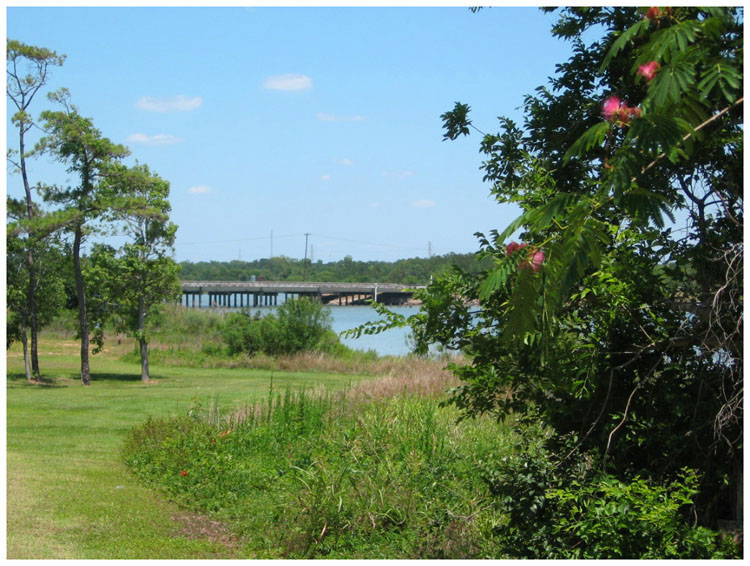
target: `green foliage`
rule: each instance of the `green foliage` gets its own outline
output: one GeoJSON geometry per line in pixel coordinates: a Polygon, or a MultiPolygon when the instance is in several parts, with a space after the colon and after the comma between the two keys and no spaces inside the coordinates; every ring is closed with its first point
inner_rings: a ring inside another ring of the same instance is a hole
{"type": "Polygon", "coordinates": [[[65,264],[66,248],[58,238],[49,237],[45,239],[24,234],[25,203],[8,198],[7,206],[8,216],[11,221],[7,225],[6,264],[7,287],[6,302],[8,316],[6,320],[7,347],[15,340],[20,340],[32,323],[28,299],[30,279],[28,257],[33,253],[34,265],[34,290],[36,326],[39,330],[49,323],[60,311],[65,304],[68,269],[65,264]]]}
{"type": "Polygon", "coordinates": [[[250,317],[248,314],[232,312],[227,315],[222,330],[222,337],[229,350],[229,354],[236,355],[242,353],[253,355],[266,349],[272,349],[277,341],[278,323],[274,315],[250,317]]]}
{"type": "Polygon", "coordinates": [[[129,432],[122,456],[132,471],[192,508],[199,509],[228,522],[259,557],[322,558],[489,558],[501,555],[491,535],[491,526],[500,520],[490,504],[492,497],[476,473],[475,462],[489,451],[502,451],[514,434],[512,427],[484,419],[455,425],[455,412],[426,399],[404,397],[361,403],[328,394],[295,393],[270,391],[267,400],[244,410],[242,418],[223,420],[212,407],[192,409],[192,416],[151,421],[129,432]]]}
{"type": "MultiPolygon", "coordinates": [[[[475,272],[483,268],[482,263],[476,260],[475,254],[450,254],[428,258],[418,258],[404,259],[393,262],[377,261],[355,261],[350,257],[334,262],[323,263],[322,261],[307,264],[306,269],[306,280],[320,282],[332,281],[341,282],[383,282],[420,285],[428,284],[431,277],[450,270],[452,265],[457,265],[471,272],[475,272]]],[[[302,260],[280,256],[252,261],[208,262],[180,262],[180,278],[184,280],[249,281],[253,276],[261,280],[284,281],[302,281],[306,266],[302,260]]]]}
{"type": "Polygon", "coordinates": [[[308,299],[304,297],[287,301],[277,309],[277,314],[282,343],[278,352],[291,353],[313,349],[321,339],[326,331],[330,330],[332,318],[330,310],[325,308],[319,301],[308,299]]]}
{"type": "Polygon", "coordinates": [[[266,400],[245,408],[233,416],[222,415],[214,402],[205,407],[198,401],[185,416],[151,420],[129,431],[122,455],[132,472],[187,506],[228,522],[234,532],[260,557],[325,558],[735,558],[738,548],[707,529],[689,526],[685,513],[691,506],[697,482],[693,473],[684,473],[662,486],[637,478],[624,482],[596,471],[590,454],[575,454],[579,465],[561,467],[559,459],[544,449],[545,434],[532,418],[502,422],[481,418],[455,423],[456,412],[433,401],[407,396],[361,403],[344,396],[270,391],[266,400]]]}
{"type": "MultiPolygon", "coordinates": [[[[28,110],[36,94],[47,82],[51,73],[51,67],[63,65],[66,57],[46,48],[29,45],[8,38],[6,44],[6,94],[16,108],[16,112],[12,117],[12,121],[19,131],[18,163],[12,162],[18,166],[25,178],[26,175],[24,135],[33,127],[34,122],[28,110]]],[[[24,179],[25,187],[28,191],[28,180],[24,179]]],[[[9,151],[9,158],[16,153],[9,151]]]]}
{"type": "Polygon", "coordinates": [[[481,464],[482,475],[507,519],[495,528],[495,532],[507,554],[514,557],[545,559],[678,559],[737,558],[739,548],[714,531],[688,524],[699,482],[694,472],[683,470],[673,479],[662,485],[637,476],[625,481],[595,470],[592,455],[576,454],[577,466],[566,465],[540,447],[521,443],[513,454],[488,460],[481,464]]]}
{"type": "Polygon", "coordinates": [[[571,549],[562,556],[568,558],[599,559],[603,558],[678,559],[738,558],[737,549],[723,542],[718,534],[703,527],[692,527],[687,524],[683,511],[692,506],[699,482],[695,474],[686,470],[668,485],[654,485],[639,476],[627,483],[610,476],[599,476],[589,484],[581,485],[575,482],[568,486],[548,491],[550,502],[559,510],[560,516],[554,532],[564,537],[564,548],[571,549]]]}
{"type": "MultiPolygon", "coordinates": [[[[480,146],[491,194],[500,202],[520,205],[523,214],[502,231],[480,236],[480,257],[491,261],[491,268],[472,274],[460,271],[441,276],[422,294],[423,312],[409,320],[421,351],[431,343],[461,349],[472,362],[453,370],[463,380],[453,400],[467,416],[488,412],[502,416],[514,411],[536,410],[559,434],[548,441],[552,453],[565,449],[561,439],[573,433],[580,449],[597,454],[601,473],[611,474],[645,501],[652,495],[639,490],[639,478],[648,478],[652,485],[670,485],[682,468],[697,469],[701,481],[694,499],[700,521],[713,525],[718,517],[731,518],[742,452],[742,226],[742,15],[735,8],[571,8],[561,9],[553,33],[572,42],[573,55],[559,66],[550,88],[542,87],[525,99],[523,127],[501,117],[500,132],[483,136],[480,146]],[[507,241],[514,236],[546,256],[538,272],[519,269],[520,252],[512,253],[507,241]],[[603,115],[602,101],[607,97],[624,112],[610,119],[603,115]],[[639,66],[652,63],[654,77],[639,76],[639,66]]],[[[470,133],[469,106],[460,103],[443,117],[447,139],[470,133]]]]}
{"type": "MultiPolygon", "coordinates": [[[[114,317],[116,328],[136,338],[140,343],[142,361],[144,365],[144,380],[148,379],[148,354],[147,345],[150,339],[150,331],[163,303],[180,299],[180,290],[177,265],[171,257],[177,226],[169,221],[169,183],[152,173],[147,166],[137,165],[131,168],[121,166],[113,167],[106,180],[107,190],[111,196],[110,206],[106,213],[112,220],[123,222],[131,241],[123,245],[119,254],[111,247],[95,244],[86,281],[99,294],[91,306],[98,309],[94,317],[100,330],[108,316],[114,317]]],[[[95,335],[100,348],[102,335],[100,331],[95,335]]]]}
{"type": "MultiPolygon", "coordinates": [[[[231,354],[244,353],[250,355],[264,353],[270,355],[291,354],[315,349],[330,330],[331,314],[320,302],[303,297],[287,301],[279,307],[276,315],[270,314],[262,317],[259,313],[252,317],[245,313],[230,313],[226,318],[222,332],[223,339],[231,354]]],[[[326,342],[330,350],[330,336],[326,342]]]]}

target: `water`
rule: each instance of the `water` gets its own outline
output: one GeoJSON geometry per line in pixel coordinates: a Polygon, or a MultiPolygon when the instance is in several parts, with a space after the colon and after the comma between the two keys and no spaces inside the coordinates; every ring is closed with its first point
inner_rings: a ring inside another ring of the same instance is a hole
{"type": "MultiPolygon", "coordinates": [[[[340,338],[341,342],[352,349],[365,351],[374,350],[381,356],[389,355],[402,356],[409,354],[411,350],[408,341],[412,331],[406,327],[387,330],[379,334],[371,335],[363,335],[359,338],[340,338]]],[[[382,318],[375,310],[368,306],[329,306],[324,307],[332,313],[332,329],[337,333],[357,327],[369,321],[376,321],[382,318]]],[[[393,306],[388,308],[394,312],[401,314],[407,317],[418,312],[419,306],[393,306]]],[[[263,314],[274,312],[277,307],[252,307],[248,310],[253,314],[259,311],[263,314]]],[[[239,308],[212,308],[211,312],[225,312],[239,311],[239,308]]]]}
{"type": "MultiPolygon", "coordinates": [[[[341,342],[352,349],[361,350],[374,350],[380,355],[388,355],[401,356],[409,354],[411,350],[409,340],[411,336],[410,327],[392,329],[373,335],[363,335],[359,338],[341,338],[341,342]]],[[[329,307],[333,315],[332,328],[338,333],[361,325],[369,321],[376,321],[383,318],[369,306],[349,306],[339,307],[333,306],[329,307]]],[[[418,312],[419,307],[413,306],[395,306],[387,308],[392,311],[407,317],[418,312]]]]}

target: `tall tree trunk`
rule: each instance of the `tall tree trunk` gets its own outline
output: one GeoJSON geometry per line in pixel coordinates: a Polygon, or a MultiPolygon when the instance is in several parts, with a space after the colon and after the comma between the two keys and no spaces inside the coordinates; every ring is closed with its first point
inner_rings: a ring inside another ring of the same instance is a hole
{"type": "Polygon", "coordinates": [[[78,303],[79,319],[79,326],[81,337],[81,380],[84,385],[90,385],[89,350],[89,340],[84,283],[82,273],[80,258],[80,250],[82,239],[82,226],[78,224],[75,230],[73,246],[74,273],[78,303]]]}
{"type": "Polygon", "coordinates": [[[149,364],[148,357],[148,344],[145,338],[141,337],[139,340],[141,360],[142,377],[142,382],[149,382],[150,380],[149,364]]]}
{"type": "Polygon", "coordinates": [[[32,378],[30,365],[29,361],[28,344],[27,329],[25,323],[22,328],[22,339],[23,353],[25,372],[26,377],[27,381],[31,381],[32,378]]]}
{"type": "Polygon", "coordinates": [[[150,378],[148,356],[148,344],[145,335],[145,314],[144,301],[142,297],[139,297],[138,304],[138,337],[140,349],[142,375],[141,377],[143,382],[149,382],[150,378]]]}
{"type": "MultiPolygon", "coordinates": [[[[29,278],[28,296],[27,296],[29,315],[29,324],[31,336],[31,364],[35,377],[40,378],[40,373],[38,357],[37,312],[37,307],[35,297],[37,284],[33,250],[34,240],[33,226],[29,225],[28,232],[28,253],[27,257],[29,278]]],[[[28,179],[25,158],[25,141],[24,137],[25,129],[25,125],[23,121],[19,128],[19,151],[21,172],[25,193],[27,216],[30,224],[33,219],[33,210],[31,188],[28,179]]]]}
{"type": "MultiPolygon", "coordinates": [[[[31,247],[32,245],[29,241],[28,260],[29,286],[28,293],[29,322],[31,338],[31,364],[33,372],[36,378],[41,378],[38,356],[37,310],[36,300],[35,296],[37,283],[33,253],[31,247]]],[[[31,233],[28,238],[31,239],[31,233]]]]}

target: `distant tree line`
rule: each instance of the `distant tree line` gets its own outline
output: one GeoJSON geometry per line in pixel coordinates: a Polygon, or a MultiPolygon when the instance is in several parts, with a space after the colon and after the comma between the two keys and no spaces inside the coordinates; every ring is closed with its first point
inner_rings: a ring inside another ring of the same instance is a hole
{"type": "Polygon", "coordinates": [[[207,280],[212,281],[250,281],[254,277],[259,280],[280,281],[291,281],[382,282],[419,285],[428,284],[433,277],[449,272],[454,265],[467,272],[475,274],[491,268],[491,261],[487,259],[478,259],[475,253],[462,254],[450,253],[445,255],[422,258],[401,259],[394,262],[378,261],[356,261],[350,256],[335,262],[324,263],[320,260],[314,263],[282,256],[251,261],[243,261],[235,260],[227,262],[212,261],[208,262],[195,262],[185,261],[180,263],[180,279],[187,281],[207,280]]]}

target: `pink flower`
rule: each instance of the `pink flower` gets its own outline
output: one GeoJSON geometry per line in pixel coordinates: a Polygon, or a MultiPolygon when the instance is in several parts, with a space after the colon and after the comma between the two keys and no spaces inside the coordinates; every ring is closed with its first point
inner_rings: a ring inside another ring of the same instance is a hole
{"type": "Polygon", "coordinates": [[[617,118],[620,113],[621,108],[624,104],[622,100],[617,97],[613,96],[606,99],[603,105],[602,110],[602,114],[605,119],[609,121],[612,121],[617,118]]]}
{"type": "Polygon", "coordinates": [[[619,126],[624,126],[634,117],[641,117],[641,109],[636,107],[629,107],[620,98],[613,96],[606,99],[602,107],[602,116],[608,121],[615,123],[619,126]]]}
{"type": "Polygon", "coordinates": [[[655,61],[650,62],[639,66],[637,74],[643,76],[647,81],[651,81],[654,77],[657,71],[660,67],[659,63],[655,61]]]}
{"type": "MultiPolygon", "coordinates": [[[[518,266],[519,269],[532,270],[537,273],[545,260],[545,256],[544,252],[535,248],[530,248],[526,257],[527,258],[521,260],[518,266]]],[[[518,251],[527,247],[527,243],[518,243],[514,241],[507,245],[506,250],[506,257],[507,257],[518,251]]]]}
{"type": "Polygon", "coordinates": [[[650,7],[645,17],[648,19],[652,20],[660,18],[662,14],[660,8],[658,7],[650,7]]]}
{"type": "Polygon", "coordinates": [[[506,257],[510,256],[510,255],[519,250],[524,248],[527,244],[520,244],[514,241],[507,245],[506,250],[506,257]]]}
{"type": "Polygon", "coordinates": [[[542,265],[545,259],[545,255],[543,251],[539,250],[532,255],[531,260],[531,266],[534,272],[538,272],[542,265]]]}
{"type": "Polygon", "coordinates": [[[519,266],[520,269],[528,270],[532,270],[534,272],[538,272],[540,269],[545,259],[545,255],[543,251],[538,250],[533,253],[529,255],[527,259],[521,262],[519,266]]]}

